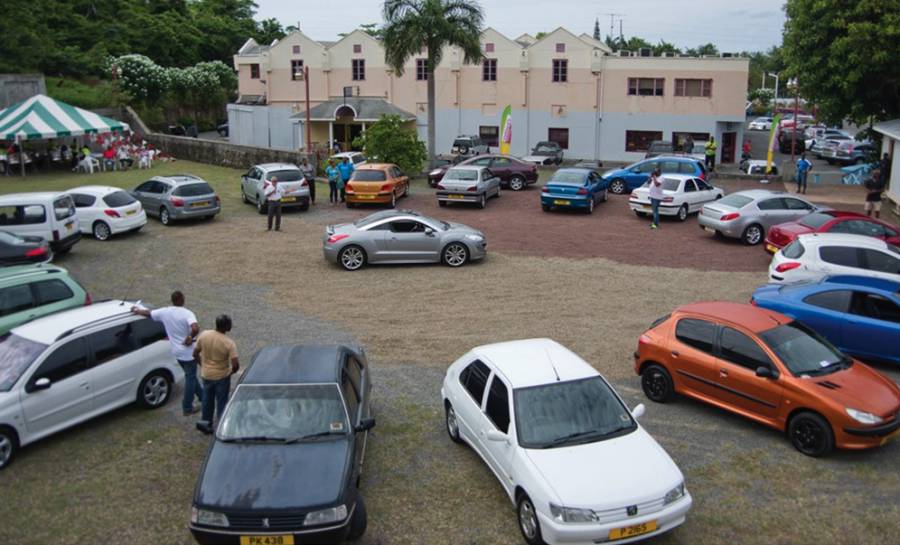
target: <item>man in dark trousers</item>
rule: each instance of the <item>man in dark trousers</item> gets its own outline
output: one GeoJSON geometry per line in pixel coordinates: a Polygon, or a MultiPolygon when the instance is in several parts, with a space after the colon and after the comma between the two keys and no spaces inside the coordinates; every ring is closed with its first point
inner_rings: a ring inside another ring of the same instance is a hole
{"type": "Polygon", "coordinates": [[[201,375],[204,382],[204,396],[201,421],[196,424],[197,429],[207,434],[212,433],[215,417],[221,419],[226,406],[230,390],[231,375],[240,369],[236,344],[227,334],[232,330],[232,321],[229,315],[218,315],[215,321],[215,330],[206,330],[198,336],[193,352],[194,359],[200,361],[201,375]]]}
{"type": "Polygon", "coordinates": [[[308,161],[305,157],[301,161],[300,169],[304,176],[304,178],[308,184],[310,196],[310,203],[315,205],[316,193],[315,168],[308,161]]]}
{"type": "Polygon", "coordinates": [[[867,191],[865,202],[865,211],[867,216],[873,216],[873,212],[876,219],[880,217],[880,212],[882,201],[882,194],[885,188],[885,179],[884,172],[880,170],[875,170],[872,177],[865,182],[865,188],[867,191]]]}
{"type": "Polygon", "coordinates": [[[273,177],[266,181],[264,187],[264,191],[267,207],[267,231],[271,231],[273,226],[273,217],[275,221],[275,230],[280,232],[281,218],[281,202],[283,195],[283,188],[279,185],[277,177],[273,177]]]}

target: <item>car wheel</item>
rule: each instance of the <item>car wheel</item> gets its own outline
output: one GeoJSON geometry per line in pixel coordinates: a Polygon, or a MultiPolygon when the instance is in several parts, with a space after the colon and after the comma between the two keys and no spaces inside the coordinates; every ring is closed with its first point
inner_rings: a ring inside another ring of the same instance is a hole
{"type": "Polygon", "coordinates": [[[405,186],[404,191],[402,195],[402,197],[407,198],[409,195],[410,187],[408,181],[405,186]]]}
{"type": "Polygon", "coordinates": [[[256,206],[258,214],[267,214],[267,205],[265,200],[259,195],[257,195],[256,199],[256,206]]]}
{"type": "Polygon", "coordinates": [[[688,209],[686,204],[685,203],[678,211],[677,216],[678,220],[683,222],[687,220],[688,214],[688,209]]]}
{"type": "Polygon", "coordinates": [[[610,184],[609,189],[612,193],[620,195],[626,193],[626,185],[624,180],[620,179],[614,179],[610,184]]]}
{"type": "Polygon", "coordinates": [[[480,198],[479,202],[478,203],[479,208],[483,209],[486,208],[487,202],[486,193],[483,193],[480,198]]]}
{"type": "Polygon", "coordinates": [[[249,200],[246,195],[242,186],[241,191],[241,199],[242,203],[247,204],[249,203],[249,200]]]}
{"type": "Polygon", "coordinates": [[[671,376],[665,368],[657,364],[651,364],[644,368],[641,374],[641,382],[642,388],[647,398],[658,403],[664,403],[672,400],[674,396],[674,388],[671,376]]]}
{"type": "Polygon", "coordinates": [[[520,191],[526,188],[526,183],[524,179],[520,176],[514,176],[510,178],[509,184],[509,188],[514,191],[520,191]]]}
{"type": "Polygon", "coordinates": [[[356,245],[349,245],[341,250],[338,255],[338,262],[346,271],[354,271],[363,267],[366,262],[366,255],[364,250],[360,247],[356,245]]]}
{"type": "Polygon", "coordinates": [[[468,250],[464,244],[458,242],[454,242],[447,245],[442,252],[442,259],[445,264],[454,268],[463,266],[469,259],[468,250]]]}
{"type": "Polygon", "coordinates": [[[608,200],[608,189],[604,189],[602,198],[602,202],[607,202],[608,200]]]}
{"type": "Polygon", "coordinates": [[[791,419],[788,426],[788,433],[790,441],[797,450],[808,456],[819,457],[830,453],[834,447],[834,437],[830,424],[821,416],[811,412],[801,412],[791,419]]]}
{"type": "Polygon", "coordinates": [[[594,200],[592,197],[588,202],[587,214],[592,214],[594,210],[595,204],[594,200]]]}
{"type": "Polygon", "coordinates": [[[13,461],[18,445],[17,437],[11,429],[3,427],[0,427],[0,471],[7,466],[13,461]]]}
{"type": "Polygon", "coordinates": [[[643,212],[636,210],[635,211],[635,215],[642,218],[647,216],[646,215],[644,212],[643,212]]]}
{"type": "Polygon", "coordinates": [[[362,496],[358,495],[353,515],[350,524],[350,528],[347,536],[349,540],[357,540],[363,536],[367,528],[367,511],[362,496]]]}
{"type": "Polygon", "coordinates": [[[499,184],[495,195],[495,198],[500,198],[501,196],[501,188],[499,184]]]}
{"type": "Polygon", "coordinates": [[[538,517],[534,506],[528,495],[523,493],[518,500],[517,505],[517,515],[519,528],[525,541],[530,545],[546,545],[542,537],[538,517]]]}
{"type": "Polygon", "coordinates": [[[745,244],[753,246],[761,242],[764,236],[763,229],[760,225],[756,224],[752,224],[746,228],[742,235],[742,239],[745,244]]]}
{"type": "Polygon", "coordinates": [[[460,436],[457,416],[453,407],[448,401],[445,406],[445,420],[447,433],[452,441],[456,443],[461,443],[463,442],[460,436]]]}
{"type": "Polygon", "coordinates": [[[438,203],[439,206],[442,207],[446,207],[448,202],[439,200],[438,203]]]}
{"type": "Polygon", "coordinates": [[[111,229],[105,222],[101,221],[97,221],[93,226],[92,231],[93,235],[96,240],[103,241],[108,240],[111,235],[111,229]]]}
{"type": "Polygon", "coordinates": [[[145,377],[141,382],[138,389],[138,403],[145,408],[152,409],[162,406],[168,399],[171,393],[172,387],[172,382],[168,375],[162,371],[154,371],[145,377]]]}
{"type": "Polygon", "coordinates": [[[172,220],[169,212],[167,208],[163,207],[160,211],[159,216],[160,221],[163,225],[167,226],[171,225],[172,220]]]}
{"type": "Polygon", "coordinates": [[[549,205],[542,204],[541,206],[543,211],[545,212],[549,212],[551,210],[551,206],[549,205]]]}
{"type": "Polygon", "coordinates": [[[392,208],[396,208],[397,200],[396,194],[392,191],[391,196],[391,201],[389,204],[389,208],[394,209],[392,208]]]}

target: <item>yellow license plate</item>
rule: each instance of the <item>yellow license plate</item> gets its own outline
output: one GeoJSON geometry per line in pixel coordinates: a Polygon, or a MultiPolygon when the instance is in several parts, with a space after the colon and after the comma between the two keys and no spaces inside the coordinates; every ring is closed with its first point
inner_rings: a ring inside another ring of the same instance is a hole
{"type": "Polygon", "coordinates": [[[652,207],[646,206],[641,206],[642,211],[648,212],[652,212],[652,207]]]}
{"type": "Polygon", "coordinates": [[[281,202],[294,202],[297,200],[296,197],[283,197],[281,200],[281,202]]]}
{"type": "Polygon", "coordinates": [[[710,227],[704,227],[705,231],[715,234],[716,230],[710,227]]]}
{"type": "Polygon", "coordinates": [[[191,207],[202,207],[207,206],[210,204],[209,201],[205,201],[201,202],[196,202],[191,204],[191,207]]]}
{"type": "Polygon", "coordinates": [[[610,530],[608,537],[609,540],[614,540],[628,538],[641,535],[655,531],[657,528],[657,521],[653,520],[644,523],[610,530]]]}
{"type": "Polygon", "coordinates": [[[131,215],[135,215],[137,212],[136,210],[126,211],[126,215],[131,216],[131,215]]]}
{"type": "Polygon", "coordinates": [[[462,199],[466,197],[463,195],[456,195],[450,194],[452,195],[448,195],[448,198],[453,199],[462,199]]]}
{"type": "Polygon", "coordinates": [[[766,247],[769,252],[775,253],[779,250],[778,249],[776,246],[769,244],[766,247]]]}
{"type": "Polygon", "coordinates": [[[572,203],[568,200],[554,200],[553,203],[555,205],[569,205],[572,203]]]}
{"type": "Polygon", "coordinates": [[[240,545],[294,545],[294,535],[269,535],[267,536],[240,536],[240,545]]]}
{"type": "Polygon", "coordinates": [[[357,195],[357,198],[361,199],[370,200],[374,199],[376,197],[373,195],[357,195]]]}

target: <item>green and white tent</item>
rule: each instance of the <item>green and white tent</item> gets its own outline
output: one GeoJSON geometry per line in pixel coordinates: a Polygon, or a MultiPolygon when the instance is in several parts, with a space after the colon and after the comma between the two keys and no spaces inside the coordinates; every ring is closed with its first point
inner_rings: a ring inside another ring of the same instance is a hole
{"type": "Polygon", "coordinates": [[[98,133],[118,132],[129,130],[128,124],[64,103],[43,95],[35,95],[29,99],[0,111],[0,140],[17,141],[49,139],[98,133]]]}

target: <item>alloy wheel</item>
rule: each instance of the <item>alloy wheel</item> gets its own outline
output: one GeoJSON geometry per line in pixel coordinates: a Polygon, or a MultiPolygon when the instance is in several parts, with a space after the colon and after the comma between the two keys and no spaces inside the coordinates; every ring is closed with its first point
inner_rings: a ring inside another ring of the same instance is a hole
{"type": "Polygon", "coordinates": [[[343,249],[340,255],[340,260],[343,267],[347,270],[357,270],[363,266],[365,259],[363,252],[360,248],[353,246],[343,249]]]}
{"type": "Polygon", "coordinates": [[[757,225],[750,225],[746,230],[744,236],[744,241],[749,245],[756,245],[761,241],[762,237],[762,229],[757,225]]]}
{"type": "Polygon", "coordinates": [[[444,252],[444,258],[447,265],[454,267],[458,267],[464,264],[467,259],[467,251],[461,244],[455,243],[447,247],[444,252]]]}
{"type": "Polygon", "coordinates": [[[163,403],[167,399],[169,392],[169,385],[167,380],[161,375],[155,375],[148,380],[145,385],[142,394],[147,405],[151,407],[155,407],[163,403]]]}
{"type": "Polygon", "coordinates": [[[105,241],[110,237],[111,233],[110,227],[106,223],[102,222],[97,222],[93,228],[93,234],[94,238],[101,241],[105,241]]]}
{"type": "Polygon", "coordinates": [[[519,523],[522,532],[528,540],[533,540],[537,534],[537,521],[535,511],[530,499],[526,498],[521,501],[519,509],[519,523]]]}
{"type": "Polygon", "coordinates": [[[13,450],[13,445],[11,439],[5,435],[0,435],[0,467],[5,466],[11,458],[13,450]]]}
{"type": "Polygon", "coordinates": [[[682,205],[678,212],[678,217],[679,221],[686,221],[688,215],[687,206],[688,205],[682,205]]]}
{"type": "Polygon", "coordinates": [[[515,191],[519,191],[524,189],[524,180],[517,176],[515,176],[510,179],[509,185],[511,190],[515,191]]]}
{"type": "Polygon", "coordinates": [[[171,222],[170,214],[168,210],[165,207],[161,209],[159,219],[160,217],[160,222],[164,225],[168,226],[171,222]]]}
{"type": "Polygon", "coordinates": [[[451,437],[458,437],[459,433],[459,429],[457,420],[454,408],[448,405],[446,418],[447,430],[451,437]]]}
{"type": "Polygon", "coordinates": [[[623,180],[617,179],[612,182],[610,186],[610,190],[615,194],[625,194],[625,184],[623,180]]]}

